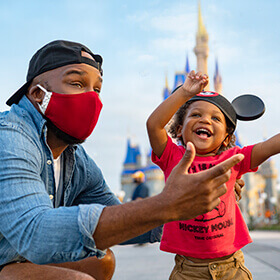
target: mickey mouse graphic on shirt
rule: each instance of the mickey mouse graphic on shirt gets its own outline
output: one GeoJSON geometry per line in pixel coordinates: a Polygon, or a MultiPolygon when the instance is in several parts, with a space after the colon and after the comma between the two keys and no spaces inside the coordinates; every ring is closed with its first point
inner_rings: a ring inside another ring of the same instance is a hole
{"type": "Polygon", "coordinates": [[[222,202],[210,212],[206,214],[208,215],[207,216],[204,214],[197,217],[193,220],[200,222],[206,222],[214,220],[218,218],[220,218],[224,216],[226,212],[226,205],[224,201],[220,201],[222,202]]]}

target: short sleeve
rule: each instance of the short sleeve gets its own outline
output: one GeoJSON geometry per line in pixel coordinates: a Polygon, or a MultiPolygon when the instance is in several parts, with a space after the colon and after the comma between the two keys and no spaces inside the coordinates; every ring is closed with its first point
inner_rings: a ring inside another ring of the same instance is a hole
{"type": "Polygon", "coordinates": [[[240,149],[240,150],[237,152],[242,154],[245,156],[243,160],[238,164],[239,170],[239,172],[237,178],[239,178],[244,174],[250,172],[256,172],[258,169],[258,167],[251,169],[251,156],[254,145],[248,145],[250,146],[246,146],[240,149]]]}
{"type": "Polygon", "coordinates": [[[152,150],[151,160],[160,167],[164,173],[166,178],[168,177],[172,169],[178,164],[182,157],[185,151],[185,149],[183,146],[179,146],[174,143],[170,137],[168,137],[168,140],[162,156],[159,159],[152,150]]]}

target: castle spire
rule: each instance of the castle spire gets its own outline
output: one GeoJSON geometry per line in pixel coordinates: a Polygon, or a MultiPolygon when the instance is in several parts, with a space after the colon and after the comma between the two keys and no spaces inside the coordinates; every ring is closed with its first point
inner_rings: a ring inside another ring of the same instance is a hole
{"type": "Polygon", "coordinates": [[[216,57],[215,73],[214,76],[214,85],[215,91],[221,94],[222,92],[222,80],[221,76],[219,72],[218,61],[216,57]]]}
{"type": "Polygon", "coordinates": [[[169,88],[167,75],[166,73],[165,80],[165,87],[163,91],[163,98],[164,100],[169,97],[170,93],[170,89],[169,88]]]}
{"type": "Polygon", "coordinates": [[[165,88],[169,88],[168,84],[168,80],[167,75],[166,73],[165,80],[165,88]]]}
{"type": "MultiPolygon", "coordinates": [[[[197,58],[197,71],[199,71],[203,73],[204,74],[208,74],[207,60],[209,51],[208,44],[208,35],[202,19],[202,17],[200,5],[200,0],[198,3],[198,30],[196,36],[196,45],[194,49],[194,52],[197,58]]],[[[209,91],[209,83],[205,89],[209,91]]]]}
{"type": "Polygon", "coordinates": [[[204,35],[208,36],[205,26],[203,22],[202,13],[201,14],[201,9],[200,0],[198,3],[198,27],[197,36],[206,36],[204,35]]]}
{"type": "Polygon", "coordinates": [[[188,54],[186,60],[186,64],[185,71],[187,75],[190,71],[190,68],[189,63],[188,54]]]}

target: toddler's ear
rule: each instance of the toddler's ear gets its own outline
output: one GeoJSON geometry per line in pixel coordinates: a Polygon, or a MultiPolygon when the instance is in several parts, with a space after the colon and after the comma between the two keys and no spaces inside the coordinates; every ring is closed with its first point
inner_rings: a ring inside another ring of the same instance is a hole
{"type": "Polygon", "coordinates": [[[229,144],[231,140],[232,136],[232,134],[228,134],[224,141],[223,141],[222,145],[225,147],[227,147],[229,144]]]}

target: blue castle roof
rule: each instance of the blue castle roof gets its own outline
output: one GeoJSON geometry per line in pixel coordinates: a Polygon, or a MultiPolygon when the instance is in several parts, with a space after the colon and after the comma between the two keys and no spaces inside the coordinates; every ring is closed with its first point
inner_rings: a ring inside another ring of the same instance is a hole
{"type": "Polygon", "coordinates": [[[147,171],[160,169],[157,165],[153,164],[154,165],[149,165],[141,168],[131,169],[133,170],[125,169],[123,170],[121,174],[122,175],[131,175],[135,173],[137,171],[141,171],[145,173],[147,172],[147,171]]]}
{"type": "Polygon", "coordinates": [[[234,134],[236,139],[235,143],[237,147],[238,145],[241,149],[243,145],[242,145],[238,136],[237,130],[234,134]]]}
{"type": "Polygon", "coordinates": [[[187,54],[186,63],[185,72],[188,73],[190,72],[190,69],[188,56],[187,54]]]}
{"type": "Polygon", "coordinates": [[[220,77],[219,71],[218,62],[216,58],[215,70],[214,77],[214,81],[218,80],[217,79],[218,77],[221,81],[221,75],[220,77]]]}
{"type": "Polygon", "coordinates": [[[175,78],[173,90],[180,85],[183,84],[186,78],[185,73],[176,73],[175,78]]]}
{"type": "Polygon", "coordinates": [[[169,97],[170,93],[169,89],[166,87],[165,87],[163,91],[163,98],[164,100],[169,97]]]}
{"type": "Polygon", "coordinates": [[[125,164],[133,164],[137,163],[137,156],[141,155],[140,154],[140,151],[139,146],[132,146],[130,142],[130,139],[128,139],[127,142],[127,152],[126,157],[124,163],[125,164]]]}

